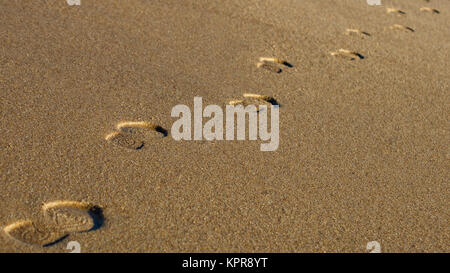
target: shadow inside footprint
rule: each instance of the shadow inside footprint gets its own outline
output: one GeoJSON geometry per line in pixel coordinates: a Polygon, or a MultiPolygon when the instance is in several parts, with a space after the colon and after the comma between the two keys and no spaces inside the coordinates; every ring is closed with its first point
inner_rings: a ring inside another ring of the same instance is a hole
{"type": "Polygon", "coordinates": [[[290,68],[294,67],[292,64],[286,61],[283,61],[282,64],[290,68]]]}
{"type": "Polygon", "coordinates": [[[68,236],[69,238],[69,234],[67,234],[62,237],[53,242],[49,243],[43,245],[42,247],[50,247],[59,243],[66,239],[68,236]]]}
{"type": "Polygon", "coordinates": [[[103,225],[104,220],[103,211],[99,206],[94,206],[89,209],[89,215],[92,217],[93,221],[93,225],[91,229],[86,232],[97,230],[103,225]]]}
{"type": "Polygon", "coordinates": [[[168,131],[162,127],[158,125],[159,126],[155,126],[154,130],[155,128],[155,132],[156,131],[162,134],[163,134],[164,137],[167,137],[168,135],[168,131]]]}
{"type": "Polygon", "coordinates": [[[145,142],[141,142],[143,143],[139,146],[134,149],[139,150],[140,150],[145,146],[145,142]]]}
{"type": "Polygon", "coordinates": [[[278,101],[274,98],[273,99],[272,97],[268,99],[267,102],[275,106],[279,106],[279,107],[281,106],[278,101]]]}
{"type": "Polygon", "coordinates": [[[365,58],[362,54],[358,53],[355,53],[355,56],[359,57],[359,59],[365,59],[365,58]]]}

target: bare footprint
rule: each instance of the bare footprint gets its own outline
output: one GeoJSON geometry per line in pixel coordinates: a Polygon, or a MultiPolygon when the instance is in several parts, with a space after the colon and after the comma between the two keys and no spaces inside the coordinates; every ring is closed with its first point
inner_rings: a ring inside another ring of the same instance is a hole
{"type": "Polygon", "coordinates": [[[362,55],[360,53],[349,50],[344,49],[340,49],[337,51],[329,53],[333,56],[338,57],[339,57],[351,60],[359,59],[363,59],[366,58],[362,55]]]}
{"type": "Polygon", "coordinates": [[[415,32],[415,30],[410,27],[408,27],[403,25],[397,24],[395,24],[391,26],[390,25],[389,29],[394,30],[401,30],[411,32],[415,32]]]}
{"type": "Polygon", "coordinates": [[[27,220],[21,220],[23,221],[18,221],[7,226],[3,229],[6,234],[11,238],[20,242],[32,245],[40,246],[44,247],[49,246],[62,240],[68,236],[68,233],[60,230],[55,230],[48,227],[40,226],[31,221],[27,220]]]}
{"type": "Polygon", "coordinates": [[[434,14],[439,14],[440,12],[439,10],[428,7],[424,7],[420,8],[420,11],[423,12],[428,12],[434,14]]]}
{"type": "Polygon", "coordinates": [[[372,36],[369,33],[362,31],[358,29],[346,29],[346,34],[349,35],[357,35],[363,37],[372,36]]]}
{"type": "Polygon", "coordinates": [[[396,8],[387,8],[386,11],[389,14],[394,14],[398,16],[401,16],[406,15],[406,12],[400,10],[396,8]]]}
{"type": "Polygon", "coordinates": [[[68,233],[89,231],[97,229],[103,224],[103,216],[100,208],[89,203],[73,201],[52,201],[54,202],[45,203],[42,208],[46,222],[51,223],[57,230],[68,233]]]}

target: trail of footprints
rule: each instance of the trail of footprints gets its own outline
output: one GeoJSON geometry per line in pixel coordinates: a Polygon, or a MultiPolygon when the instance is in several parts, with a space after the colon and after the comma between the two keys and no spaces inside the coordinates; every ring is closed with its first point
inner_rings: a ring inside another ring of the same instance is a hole
{"type": "MultiPolygon", "coordinates": [[[[103,216],[101,208],[89,203],[73,201],[56,201],[45,203],[42,207],[40,219],[36,221],[24,220],[17,221],[3,228],[4,233],[9,237],[23,243],[45,247],[52,245],[68,237],[71,233],[86,232],[98,229],[103,224],[103,216]]],[[[108,142],[128,149],[137,150],[144,148],[145,144],[152,139],[164,137],[168,135],[168,131],[162,127],[151,122],[139,121],[132,121],[130,122],[121,122],[117,124],[115,130],[105,137],[108,142]]],[[[273,97],[264,95],[245,93],[242,99],[236,99],[228,102],[229,105],[241,105],[245,106],[252,105],[280,105],[273,97]]],[[[288,62],[281,59],[269,57],[261,57],[256,65],[260,68],[276,73],[282,73],[282,67],[294,67],[288,62]]],[[[346,49],[340,49],[329,53],[334,57],[338,57],[351,60],[360,59],[364,59],[364,56],[358,52],[346,49]]],[[[346,35],[356,35],[362,38],[371,36],[370,33],[357,29],[346,29],[346,35]]],[[[414,33],[414,29],[400,24],[394,24],[388,28],[394,30],[400,30],[414,33]]],[[[397,8],[387,8],[386,13],[404,17],[407,13],[397,8]]],[[[422,7],[419,11],[434,14],[440,14],[438,10],[428,7],[422,7]]],[[[259,106],[255,109],[259,112],[259,106]]]]}
{"type": "MultiPolygon", "coordinates": [[[[29,220],[20,220],[10,224],[3,228],[4,233],[10,238],[26,244],[44,247],[50,246],[59,242],[66,238],[72,233],[86,232],[95,230],[101,227],[103,220],[103,216],[101,208],[92,204],[84,202],[62,200],[50,202],[43,204],[41,211],[40,218],[35,221],[29,220]]],[[[158,125],[147,122],[122,122],[116,125],[116,130],[106,136],[106,140],[110,142],[125,148],[137,150],[142,148],[149,139],[156,137],[164,137],[168,135],[167,130],[158,125]]]]}
{"type": "MultiPolygon", "coordinates": [[[[351,60],[364,59],[364,56],[358,52],[346,49],[338,49],[340,50],[330,52],[330,56],[351,60]]],[[[356,35],[362,38],[371,36],[371,34],[367,32],[363,31],[359,29],[347,28],[345,34],[350,35],[356,35]]],[[[387,28],[393,30],[398,30],[408,32],[416,32],[413,28],[403,25],[399,24],[395,24],[387,28]]],[[[386,8],[386,12],[389,14],[393,14],[399,16],[403,16],[407,13],[397,8],[386,8]]],[[[440,14],[439,10],[433,8],[427,7],[420,8],[420,12],[425,12],[433,14],[440,14]]],[[[431,2],[428,0],[426,0],[426,2],[431,2]]]]}
{"type": "Polygon", "coordinates": [[[26,244],[44,247],[52,245],[68,237],[71,233],[86,232],[99,229],[103,222],[103,216],[101,208],[89,203],[73,201],[53,201],[43,205],[41,211],[41,217],[37,221],[25,220],[17,221],[3,228],[3,230],[7,236],[13,239],[26,244]]]}
{"type": "Polygon", "coordinates": [[[144,148],[145,144],[153,138],[158,138],[167,136],[168,134],[167,130],[160,126],[153,123],[142,121],[136,122],[122,122],[116,125],[116,129],[105,137],[106,140],[114,144],[128,149],[137,150],[144,148]]]}

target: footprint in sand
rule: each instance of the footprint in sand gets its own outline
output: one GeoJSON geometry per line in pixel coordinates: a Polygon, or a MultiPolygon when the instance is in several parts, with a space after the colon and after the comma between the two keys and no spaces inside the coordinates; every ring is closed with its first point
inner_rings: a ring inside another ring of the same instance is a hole
{"type": "Polygon", "coordinates": [[[7,236],[13,239],[26,244],[44,247],[49,246],[62,240],[68,236],[68,234],[61,231],[52,229],[52,228],[37,224],[31,221],[27,220],[22,220],[11,224],[7,226],[3,229],[7,236]]]}
{"type": "Polygon", "coordinates": [[[103,224],[103,216],[100,208],[89,203],[73,201],[55,201],[44,204],[42,208],[46,222],[50,223],[60,231],[71,233],[76,232],[84,232],[98,229],[103,224]]]}
{"type": "Polygon", "coordinates": [[[279,106],[279,103],[272,97],[264,95],[256,94],[244,93],[243,95],[244,99],[234,100],[229,101],[228,104],[231,105],[242,105],[245,107],[250,105],[254,105],[256,107],[256,111],[259,111],[260,106],[263,105],[268,105],[266,106],[274,105],[279,106]]]}
{"type": "Polygon", "coordinates": [[[371,36],[368,32],[362,31],[358,29],[346,29],[346,34],[351,36],[352,35],[357,35],[364,38],[365,37],[371,36]]]}
{"type": "Polygon", "coordinates": [[[390,25],[389,29],[394,30],[400,30],[408,32],[415,32],[415,30],[410,27],[398,24],[395,24],[391,26],[390,25]]]}
{"type": "Polygon", "coordinates": [[[424,7],[420,8],[421,13],[422,12],[426,12],[434,14],[439,14],[440,12],[439,10],[428,7],[424,7]]]}
{"type": "Polygon", "coordinates": [[[276,73],[281,73],[283,70],[278,66],[281,65],[291,68],[294,66],[288,62],[287,61],[276,58],[266,57],[260,57],[259,60],[260,61],[256,64],[258,68],[262,68],[269,71],[276,73]]]}
{"type": "Polygon", "coordinates": [[[364,59],[365,57],[359,53],[357,52],[345,49],[339,49],[338,51],[330,52],[331,55],[335,57],[338,57],[351,60],[360,59],[364,59]]]}
{"type": "Polygon", "coordinates": [[[3,228],[3,230],[7,236],[22,243],[44,247],[50,246],[61,241],[70,235],[70,233],[79,232],[85,232],[98,229],[103,224],[103,216],[101,208],[85,202],[69,201],[56,201],[45,203],[42,208],[43,216],[40,220],[35,222],[28,220],[23,220],[15,222],[3,228]]]}
{"type": "Polygon", "coordinates": [[[394,14],[398,16],[402,16],[406,15],[406,12],[403,11],[396,8],[387,8],[386,11],[389,14],[394,14]]]}
{"type": "Polygon", "coordinates": [[[282,71],[282,69],[277,66],[273,64],[268,63],[258,62],[257,65],[258,68],[261,68],[267,70],[271,72],[277,73],[281,73],[282,71]]]}
{"type": "Polygon", "coordinates": [[[116,127],[116,131],[109,134],[105,137],[106,140],[112,143],[122,147],[134,150],[139,150],[145,147],[146,140],[164,137],[168,135],[168,131],[160,126],[152,123],[146,122],[120,122],[116,127]]]}

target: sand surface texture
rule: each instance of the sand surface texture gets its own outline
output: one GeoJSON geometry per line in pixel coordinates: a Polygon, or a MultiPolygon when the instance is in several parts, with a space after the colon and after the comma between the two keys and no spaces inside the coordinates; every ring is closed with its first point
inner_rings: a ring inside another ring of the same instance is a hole
{"type": "Polygon", "coordinates": [[[173,0],[81,1],[81,6],[70,6],[64,1],[0,0],[0,252],[65,252],[68,241],[78,241],[83,252],[366,252],[367,242],[380,242],[382,252],[449,252],[450,72],[450,0],[382,0],[382,6],[370,6],[363,0],[237,0],[233,1],[173,0]],[[175,141],[169,133],[175,119],[170,116],[171,108],[181,103],[193,107],[193,96],[201,96],[204,104],[226,105],[230,100],[242,99],[244,92],[272,96],[280,103],[280,146],[275,152],[260,152],[261,141],[175,141]],[[275,63],[259,62],[259,57],[274,57],[289,62],[293,67],[275,63]],[[117,125],[127,121],[152,123],[148,128],[117,125]],[[62,236],[67,236],[49,246],[42,246],[62,236]]]}

